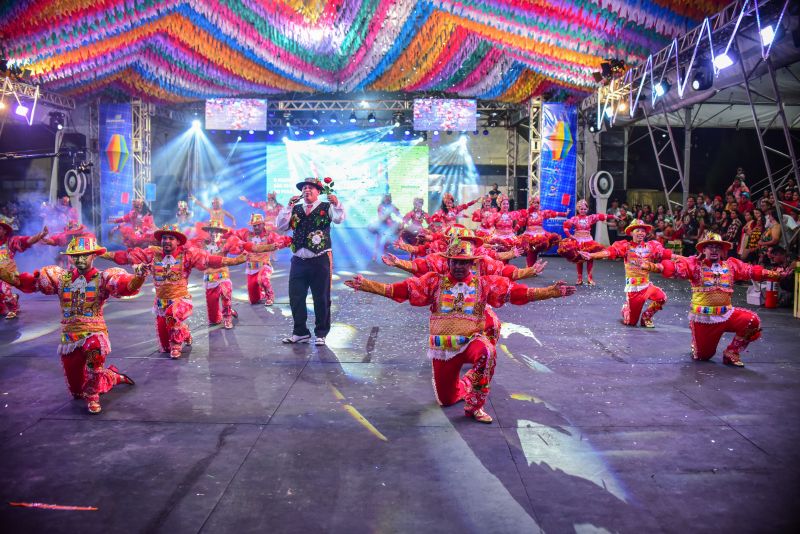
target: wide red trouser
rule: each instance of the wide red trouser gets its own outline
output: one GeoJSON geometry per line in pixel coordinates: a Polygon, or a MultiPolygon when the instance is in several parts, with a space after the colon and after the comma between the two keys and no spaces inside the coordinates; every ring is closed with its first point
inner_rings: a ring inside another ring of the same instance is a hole
{"type": "Polygon", "coordinates": [[[96,337],[91,337],[84,343],[83,347],[61,356],[61,360],[69,390],[75,398],[83,398],[89,401],[99,401],[99,395],[111,390],[115,384],[120,383],[120,375],[111,370],[104,367],[105,357],[101,350],[101,346],[96,337]]]}
{"type": "Polygon", "coordinates": [[[644,318],[650,318],[654,315],[656,311],[660,310],[666,302],[667,298],[664,292],[659,288],[651,284],[650,286],[640,291],[626,293],[626,302],[622,308],[623,323],[627,325],[636,325],[642,313],[642,309],[648,300],[653,301],[644,318]]]}
{"type": "Polygon", "coordinates": [[[726,349],[738,354],[747,347],[749,343],[759,338],[761,333],[759,317],[754,313],[745,309],[735,308],[731,316],[725,322],[708,324],[689,320],[692,334],[692,353],[694,358],[700,360],[709,360],[715,353],[722,335],[726,332],[732,332],[736,335],[726,349]]]}
{"type": "Polygon", "coordinates": [[[472,413],[483,407],[490,391],[490,383],[495,369],[496,359],[496,351],[493,345],[487,342],[479,340],[472,340],[460,354],[448,360],[433,359],[432,363],[434,392],[438,403],[444,406],[452,405],[463,399],[465,403],[465,411],[472,413]],[[460,375],[461,367],[471,363],[471,368],[464,376],[460,375]]]}
{"type": "Polygon", "coordinates": [[[232,316],[232,285],[230,280],[223,280],[215,287],[206,289],[206,300],[208,316],[208,320],[210,324],[216,324],[221,322],[223,318],[228,318],[232,316]]]}
{"type": "Polygon", "coordinates": [[[164,352],[174,349],[181,349],[184,342],[188,341],[191,337],[189,327],[183,322],[191,316],[192,312],[192,308],[191,304],[179,299],[174,301],[164,310],[163,315],[156,315],[156,326],[159,345],[160,349],[164,352]]]}
{"type": "Polygon", "coordinates": [[[19,308],[18,303],[18,296],[12,292],[12,286],[5,282],[0,281],[0,314],[4,315],[10,312],[18,312],[19,308]]]}
{"type": "Polygon", "coordinates": [[[257,304],[264,298],[269,302],[274,301],[274,294],[271,282],[272,268],[265,266],[260,269],[257,273],[249,274],[247,276],[248,297],[251,304],[257,304]]]}

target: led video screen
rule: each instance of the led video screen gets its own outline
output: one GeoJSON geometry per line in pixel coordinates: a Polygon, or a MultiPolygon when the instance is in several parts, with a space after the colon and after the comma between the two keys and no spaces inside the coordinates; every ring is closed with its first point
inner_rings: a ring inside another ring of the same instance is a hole
{"type": "Polygon", "coordinates": [[[266,130],[267,122],[267,101],[262,99],[246,99],[221,98],[217,99],[207,99],[205,107],[205,130],[246,130],[262,131],[266,130]]]}
{"type": "Polygon", "coordinates": [[[413,120],[414,129],[420,131],[446,130],[457,131],[474,131],[476,127],[476,121],[477,105],[476,100],[458,99],[414,99],[413,120]]]}

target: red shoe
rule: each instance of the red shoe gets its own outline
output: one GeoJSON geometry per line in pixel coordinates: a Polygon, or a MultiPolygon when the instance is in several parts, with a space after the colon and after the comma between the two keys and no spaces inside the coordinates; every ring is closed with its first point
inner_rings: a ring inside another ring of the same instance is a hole
{"type": "Polygon", "coordinates": [[[131,385],[135,385],[134,380],[127,375],[123,373],[119,372],[115,365],[109,365],[107,368],[119,376],[119,383],[122,383],[131,385]]]}
{"type": "Polygon", "coordinates": [[[223,321],[223,325],[225,329],[232,329],[233,327],[233,321],[232,317],[225,317],[223,321]]]}
{"type": "Polygon", "coordinates": [[[99,402],[100,401],[88,401],[87,407],[90,414],[97,414],[101,412],[101,406],[99,402]]]}
{"type": "Polygon", "coordinates": [[[179,347],[171,349],[170,354],[170,358],[175,359],[177,359],[181,357],[181,349],[182,348],[179,347]]]}

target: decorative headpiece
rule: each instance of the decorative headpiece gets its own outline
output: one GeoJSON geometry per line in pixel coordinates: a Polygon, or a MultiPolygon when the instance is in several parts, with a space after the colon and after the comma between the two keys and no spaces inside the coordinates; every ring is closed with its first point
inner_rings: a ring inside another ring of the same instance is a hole
{"type": "Polygon", "coordinates": [[[483,245],[483,240],[476,237],[467,237],[453,236],[449,242],[446,250],[441,254],[448,259],[467,260],[474,260],[482,256],[476,253],[479,248],[483,245]]]}
{"type": "Polygon", "coordinates": [[[631,236],[634,229],[640,228],[644,230],[647,234],[653,229],[652,225],[646,223],[640,219],[634,219],[624,230],[627,235],[631,236]]]}
{"type": "Polygon", "coordinates": [[[576,206],[576,210],[580,209],[583,206],[585,206],[588,210],[589,208],[588,202],[584,199],[581,199],[577,201],[576,206]]]}
{"type": "Polygon", "coordinates": [[[6,231],[9,234],[13,233],[14,230],[12,226],[13,221],[9,218],[5,216],[1,215],[0,216],[0,226],[2,226],[6,231]]]}
{"type": "Polygon", "coordinates": [[[263,214],[257,213],[252,213],[250,217],[249,224],[251,226],[252,226],[265,223],[265,220],[263,214]]]}
{"type": "Polygon", "coordinates": [[[725,252],[729,251],[732,247],[731,243],[724,240],[721,235],[713,232],[706,232],[699,241],[696,245],[697,253],[702,253],[703,249],[710,244],[717,244],[721,246],[725,249],[725,252]]]}
{"type": "Polygon", "coordinates": [[[457,237],[474,237],[474,232],[470,229],[461,224],[452,224],[445,230],[444,235],[449,238],[457,237]]]}
{"type": "Polygon", "coordinates": [[[172,235],[178,240],[180,245],[184,245],[187,240],[186,234],[182,233],[180,229],[177,225],[173,224],[163,225],[159,230],[154,231],[154,238],[159,241],[165,235],[172,235]]]}
{"type": "Polygon", "coordinates": [[[96,238],[92,234],[75,235],[69,243],[65,252],[62,252],[63,255],[68,255],[72,256],[90,254],[104,254],[107,249],[98,245],[96,238]]]}
{"type": "Polygon", "coordinates": [[[309,185],[317,188],[321,193],[326,194],[330,194],[334,193],[333,188],[334,186],[334,182],[332,178],[328,177],[321,179],[313,177],[310,177],[296,184],[297,189],[302,190],[305,185],[309,185]]]}
{"type": "Polygon", "coordinates": [[[455,201],[454,195],[448,192],[449,193],[444,193],[442,197],[443,202],[447,200],[451,200],[455,201]]]}
{"type": "Polygon", "coordinates": [[[211,219],[208,224],[202,227],[202,230],[209,232],[216,231],[223,232],[227,232],[228,230],[224,223],[223,219],[211,219]]]}

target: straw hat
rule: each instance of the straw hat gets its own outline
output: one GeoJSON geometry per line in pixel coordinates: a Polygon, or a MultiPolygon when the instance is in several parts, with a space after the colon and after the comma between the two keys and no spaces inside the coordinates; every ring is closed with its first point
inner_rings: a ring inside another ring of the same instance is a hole
{"type": "Polygon", "coordinates": [[[646,223],[640,219],[633,219],[629,225],[625,228],[624,232],[628,235],[632,235],[632,231],[638,228],[644,229],[647,234],[653,229],[652,225],[646,223]]]}
{"type": "Polygon", "coordinates": [[[717,244],[723,247],[727,253],[732,247],[732,243],[723,240],[722,236],[716,233],[710,232],[706,232],[701,238],[699,242],[695,245],[698,252],[702,252],[706,245],[713,244],[717,244]]]}
{"type": "Polygon", "coordinates": [[[67,247],[66,251],[60,254],[73,256],[91,254],[104,254],[107,249],[98,245],[96,238],[92,235],[85,234],[83,235],[77,235],[72,238],[67,247]]]}
{"type": "Polygon", "coordinates": [[[466,237],[454,236],[450,241],[447,248],[442,254],[445,258],[460,260],[474,260],[480,258],[482,254],[476,254],[477,250],[483,245],[483,240],[476,237],[466,237]]]}
{"type": "Polygon", "coordinates": [[[257,213],[252,213],[249,221],[249,225],[252,226],[265,223],[265,220],[263,214],[257,213]]]}
{"type": "Polygon", "coordinates": [[[202,230],[209,232],[216,231],[223,232],[227,232],[228,228],[224,224],[223,220],[219,219],[211,219],[208,224],[202,227],[202,230]]]}
{"type": "Polygon", "coordinates": [[[178,226],[174,224],[163,225],[159,230],[154,231],[154,238],[159,241],[165,235],[172,235],[178,240],[180,245],[185,244],[187,240],[187,236],[181,232],[178,226]]]}

